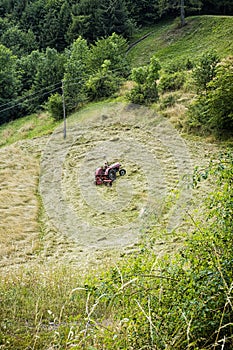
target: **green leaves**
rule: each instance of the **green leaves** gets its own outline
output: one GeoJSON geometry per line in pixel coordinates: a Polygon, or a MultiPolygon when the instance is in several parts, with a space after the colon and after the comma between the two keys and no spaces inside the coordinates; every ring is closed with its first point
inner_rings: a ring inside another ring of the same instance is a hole
{"type": "Polygon", "coordinates": [[[208,88],[208,84],[212,81],[215,76],[215,74],[216,66],[219,61],[219,59],[217,53],[213,51],[211,51],[203,54],[200,59],[196,67],[194,68],[193,73],[194,80],[196,84],[198,93],[199,92],[207,92],[208,88]]]}
{"type": "Polygon", "coordinates": [[[233,94],[233,58],[229,57],[225,59],[217,65],[217,62],[215,56],[205,56],[203,61],[202,70],[200,67],[196,68],[195,74],[196,78],[196,82],[199,81],[199,85],[202,91],[205,90],[204,94],[199,95],[189,109],[190,117],[188,122],[192,125],[202,126],[216,131],[219,133],[224,131],[230,134],[233,130],[233,102],[232,98],[233,94]]]}
{"type": "Polygon", "coordinates": [[[12,116],[12,110],[10,109],[13,103],[12,100],[17,97],[17,92],[20,87],[20,75],[16,68],[16,57],[13,55],[11,50],[0,44],[0,103],[1,107],[0,114],[0,124],[4,123],[6,120],[12,116]]]}
{"type": "Polygon", "coordinates": [[[220,130],[225,129],[229,131],[233,131],[233,98],[232,100],[233,92],[233,56],[227,58],[221,62],[218,66],[216,70],[216,77],[208,86],[210,90],[207,96],[207,105],[210,117],[210,124],[215,128],[220,130]]]}
{"type": "Polygon", "coordinates": [[[161,68],[160,64],[156,56],[152,56],[150,60],[150,64],[147,66],[143,66],[136,68],[132,69],[131,79],[137,84],[133,88],[128,95],[129,100],[135,103],[150,103],[154,102],[158,100],[158,96],[157,81],[159,77],[159,71],[161,68]]]}

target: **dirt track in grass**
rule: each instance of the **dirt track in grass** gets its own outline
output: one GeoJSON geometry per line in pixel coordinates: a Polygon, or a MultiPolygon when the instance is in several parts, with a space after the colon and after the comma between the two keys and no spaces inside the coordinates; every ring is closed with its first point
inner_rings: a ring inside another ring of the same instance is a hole
{"type": "Polygon", "coordinates": [[[205,195],[203,188],[194,197],[190,185],[190,179],[194,165],[207,163],[210,156],[217,148],[212,144],[184,140],[168,121],[147,108],[116,103],[95,106],[85,110],[68,120],[67,131],[67,139],[63,139],[63,126],[57,128],[52,136],[31,140],[23,141],[1,149],[1,169],[0,173],[1,187],[1,216],[0,235],[1,239],[0,266],[8,268],[26,263],[50,263],[59,262],[85,265],[94,264],[102,259],[112,259],[136,249],[141,236],[154,229],[165,229],[168,234],[175,229],[186,231],[191,223],[186,211],[192,211],[205,195]],[[104,186],[94,186],[94,169],[103,164],[106,159],[110,162],[120,161],[127,172],[126,176],[118,177],[111,188],[104,186]]]}

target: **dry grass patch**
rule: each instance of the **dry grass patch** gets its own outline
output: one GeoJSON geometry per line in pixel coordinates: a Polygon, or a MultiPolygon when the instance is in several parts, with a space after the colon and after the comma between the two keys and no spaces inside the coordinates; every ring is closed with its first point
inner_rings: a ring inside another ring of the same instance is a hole
{"type": "Polygon", "coordinates": [[[38,213],[39,207],[37,195],[37,189],[39,170],[38,160],[25,149],[20,148],[17,143],[8,147],[0,149],[0,181],[1,185],[0,190],[1,195],[0,198],[0,238],[1,242],[0,257],[0,262],[5,263],[7,258],[10,258],[12,263],[15,257],[18,260],[22,255],[33,254],[38,248],[38,234],[39,230],[38,223],[38,213]]]}

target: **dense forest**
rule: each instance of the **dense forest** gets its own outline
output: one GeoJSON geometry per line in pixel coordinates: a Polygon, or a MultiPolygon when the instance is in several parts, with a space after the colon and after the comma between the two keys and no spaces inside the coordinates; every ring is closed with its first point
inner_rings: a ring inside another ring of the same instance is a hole
{"type": "Polygon", "coordinates": [[[219,1],[213,0],[188,0],[184,1],[176,0],[100,0],[48,0],[30,0],[18,1],[0,0],[0,9],[0,124],[7,122],[38,110],[45,106],[49,96],[53,96],[52,101],[53,106],[60,103],[60,99],[63,87],[67,98],[67,106],[68,112],[88,101],[111,95],[119,86],[123,79],[130,75],[130,65],[125,56],[129,40],[138,28],[152,25],[165,18],[195,14],[220,14],[229,15],[233,14],[233,6],[232,1],[226,0],[219,1]]]}

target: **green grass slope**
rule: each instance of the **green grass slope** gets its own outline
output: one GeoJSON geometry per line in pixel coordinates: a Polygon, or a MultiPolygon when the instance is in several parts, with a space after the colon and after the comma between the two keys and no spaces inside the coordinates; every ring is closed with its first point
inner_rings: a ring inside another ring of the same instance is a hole
{"type": "Polygon", "coordinates": [[[178,21],[158,23],[151,31],[151,35],[139,43],[129,51],[129,56],[133,66],[136,67],[149,63],[150,57],[155,54],[160,60],[164,66],[175,60],[177,61],[190,59],[192,61],[196,59],[204,52],[211,49],[216,50],[221,58],[233,54],[233,17],[221,16],[196,16],[194,17],[188,17],[186,26],[182,28],[179,27],[179,23],[178,21]]]}

